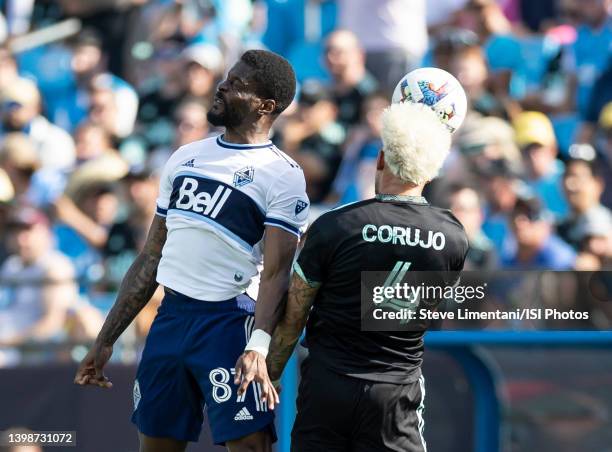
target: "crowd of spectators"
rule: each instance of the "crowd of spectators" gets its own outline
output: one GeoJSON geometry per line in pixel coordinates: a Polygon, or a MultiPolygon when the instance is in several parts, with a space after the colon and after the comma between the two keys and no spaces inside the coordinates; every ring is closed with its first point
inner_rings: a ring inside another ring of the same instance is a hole
{"type": "MultiPolygon", "coordinates": [[[[453,136],[453,148],[440,177],[427,186],[426,197],[433,204],[450,208],[464,226],[471,242],[466,269],[518,269],[589,270],[610,269],[612,255],[612,0],[90,0],[0,0],[0,365],[20,361],[14,347],[33,341],[81,341],[93,338],[112,303],[120,281],[142,244],[154,213],[159,172],[167,158],[178,146],[223,132],[207,124],[206,113],[216,86],[243,50],[265,47],[290,59],[299,80],[297,99],[277,121],[271,140],[303,166],[314,216],[337,205],[373,196],[376,155],[381,147],[381,116],[396,82],[409,70],[421,66],[437,66],[456,75],[468,95],[469,111],[463,127],[453,136]],[[78,27],[62,32],[77,19],[78,27]]],[[[158,293],[135,323],[130,338],[144,337],[160,298],[158,293]]]]}

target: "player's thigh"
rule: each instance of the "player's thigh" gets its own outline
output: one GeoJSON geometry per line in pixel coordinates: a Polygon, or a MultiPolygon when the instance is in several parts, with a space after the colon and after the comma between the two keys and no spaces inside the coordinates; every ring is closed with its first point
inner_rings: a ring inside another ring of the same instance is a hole
{"type": "Polygon", "coordinates": [[[329,370],[323,365],[308,358],[303,364],[300,384],[297,401],[297,414],[292,433],[292,441],[291,448],[292,452],[316,452],[325,450],[331,452],[349,452],[351,429],[354,414],[360,395],[361,381],[353,378],[337,374],[329,370]]]}
{"type": "Polygon", "coordinates": [[[152,437],[139,433],[139,439],[140,445],[139,452],[184,452],[187,446],[187,442],[169,438],[160,438],[152,437]]]}
{"type": "Polygon", "coordinates": [[[263,431],[259,431],[238,439],[226,442],[226,446],[229,452],[272,452],[272,438],[270,433],[267,429],[263,431]]]}
{"type": "Polygon", "coordinates": [[[238,388],[234,383],[234,368],[237,360],[242,353],[251,333],[254,323],[254,316],[237,308],[235,310],[216,315],[213,322],[208,322],[199,334],[194,335],[194,342],[191,346],[193,350],[189,353],[188,367],[198,383],[205,398],[209,423],[214,443],[223,444],[240,439],[261,431],[270,436],[272,440],[276,439],[274,428],[274,414],[261,399],[262,388],[260,384],[252,382],[244,393],[240,395],[236,392],[238,388]]]}
{"type": "Polygon", "coordinates": [[[417,381],[407,384],[373,383],[366,385],[360,402],[352,436],[351,452],[378,452],[397,451],[426,452],[426,445],[423,436],[424,422],[423,418],[424,406],[424,381],[422,377],[417,381]]]}
{"type": "Polygon", "coordinates": [[[141,361],[138,367],[134,388],[134,410],[131,421],[136,424],[138,431],[149,437],[158,438],[173,438],[179,441],[198,441],[203,420],[204,399],[199,386],[184,364],[183,337],[190,324],[189,319],[168,311],[162,305],[149,333],[141,361]]]}

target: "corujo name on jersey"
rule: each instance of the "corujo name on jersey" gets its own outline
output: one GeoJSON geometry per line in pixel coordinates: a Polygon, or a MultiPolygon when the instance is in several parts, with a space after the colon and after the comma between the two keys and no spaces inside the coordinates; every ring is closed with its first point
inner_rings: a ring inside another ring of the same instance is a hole
{"type": "Polygon", "coordinates": [[[398,244],[410,246],[418,246],[425,249],[432,248],[435,250],[441,250],[445,247],[446,239],[445,235],[441,232],[428,231],[424,231],[427,235],[426,241],[420,238],[422,229],[409,227],[384,225],[378,226],[371,224],[366,224],[362,230],[362,236],[364,241],[369,242],[376,242],[398,244]]]}

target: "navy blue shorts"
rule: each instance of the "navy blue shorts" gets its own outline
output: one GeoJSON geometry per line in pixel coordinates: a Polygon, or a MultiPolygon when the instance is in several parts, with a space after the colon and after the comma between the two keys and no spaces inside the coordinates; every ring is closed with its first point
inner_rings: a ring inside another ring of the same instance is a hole
{"type": "Polygon", "coordinates": [[[246,393],[239,398],[233,380],[235,362],[243,351],[252,331],[254,322],[254,301],[245,295],[225,301],[217,302],[199,301],[166,289],[166,293],[148,335],[134,386],[134,410],[132,421],[141,433],[153,437],[163,437],[186,441],[198,441],[203,421],[203,410],[206,409],[214,443],[223,445],[226,441],[237,439],[268,428],[275,442],[274,415],[260,399],[261,385],[251,384],[246,393]]]}

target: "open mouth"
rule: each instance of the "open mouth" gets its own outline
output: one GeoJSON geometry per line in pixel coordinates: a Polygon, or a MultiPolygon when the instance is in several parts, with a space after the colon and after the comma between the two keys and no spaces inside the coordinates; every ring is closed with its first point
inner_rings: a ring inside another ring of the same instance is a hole
{"type": "Polygon", "coordinates": [[[221,94],[217,93],[216,93],[213,100],[213,104],[216,105],[224,105],[225,103],[223,99],[221,94]]]}

